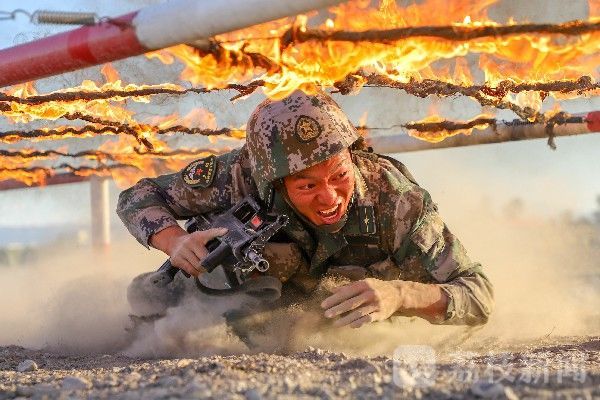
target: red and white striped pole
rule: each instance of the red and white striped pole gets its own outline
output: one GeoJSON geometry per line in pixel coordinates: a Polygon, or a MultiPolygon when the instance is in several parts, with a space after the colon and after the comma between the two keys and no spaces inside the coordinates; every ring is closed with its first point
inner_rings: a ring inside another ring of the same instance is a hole
{"type": "Polygon", "coordinates": [[[208,38],[261,23],[338,4],[344,0],[174,0],[144,8],[138,11],[90,26],[83,27],[10,48],[0,50],[0,87],[8,86],[142,54],[148,51],[208,38]]]}
{"type": "MultiPolygon", "coordinates": [[[[388,154],[446,148],[516,141],[533,139],[548,138],[547,124],[517,121],[499,121],[495,126],[491,126],[481,130],[474,130],[471,135],[459,134],[445,139],[437,143],[428,142],[411,136],[406,128],[399,128],[400,133],[391,135],[367,136],[367,143],[378,153],[388,153],[388,154]]],[[[600,132],[600,110],[587,113],[579,114],[572,114],[567,123],[554,126],[552,131],[553,137],[568,136],[600,132]]]]}

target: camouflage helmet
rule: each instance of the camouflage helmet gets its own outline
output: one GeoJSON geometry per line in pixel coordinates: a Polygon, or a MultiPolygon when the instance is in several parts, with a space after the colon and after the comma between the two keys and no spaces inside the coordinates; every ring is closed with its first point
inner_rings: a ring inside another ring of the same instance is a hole
{"type": "Polygon", "coordinates": [[[252,114],[247,125],[247,147],[253,171],[252,176],[259,190],[261,198],[266,199],[272,182],[310,167],[326,160],[352,145],[361,136],[334,100],[324,93],[310,95],[298,90],[280,101],[268,100],[261,103],[252,114]]]}

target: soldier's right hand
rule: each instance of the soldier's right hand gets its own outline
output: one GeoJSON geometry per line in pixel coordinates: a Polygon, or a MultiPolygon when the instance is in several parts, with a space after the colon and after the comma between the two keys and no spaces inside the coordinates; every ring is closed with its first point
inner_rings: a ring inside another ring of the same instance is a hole
{"type": "Polygon", "coordinates": [[[197,276],[205,271],[201,266],[201,261],[205,258],[208,253],[205,245],[211,240],[226,233],[227,228],[218,228],[201,231],[197,231],[190,234],[178,226],[175,226],[164,229],[151,237],[151,244],[155,247],[165,252],[170,258],[171,264],[193,276],[197,276]]]}
{"type": "Polygon", "coordinates": [[[211,240],[226,233],[227,228],[215,228],[204,231],[198,231],[174,238],[169,252],[171,264],[193,276],[197,276],[205,271],[201,266],[201,261],[207,256],[208,252],[205,245],[211,240]]]}

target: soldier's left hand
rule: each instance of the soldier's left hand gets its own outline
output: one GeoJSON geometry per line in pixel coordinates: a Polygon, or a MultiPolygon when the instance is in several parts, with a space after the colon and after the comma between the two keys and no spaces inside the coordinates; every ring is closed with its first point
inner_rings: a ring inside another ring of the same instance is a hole
{"type": "Polygon", "coordinates": [[[334,325],[339,327],[349,325],[353,328],[357,328],[367,323],[384,320],[388,318],[399,309],[401,300],[398,288],[388,281],[384,281],[372,278],[368,278],[338,287],[333,290],[333,294],[326,299],[321,303],[321,307],[325,309],[324,316],[330,318],[341,317],[334,321],[334,325]]]}

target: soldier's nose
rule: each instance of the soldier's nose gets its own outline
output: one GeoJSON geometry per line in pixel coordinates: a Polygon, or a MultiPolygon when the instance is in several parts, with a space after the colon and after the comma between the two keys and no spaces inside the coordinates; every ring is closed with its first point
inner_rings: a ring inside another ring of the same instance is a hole
{"type": "Polygon", "coordinates": [[[317,199],[319,203],[325,206],[334,206],[337,199],[337,194],[335,190],[336,189],[331,186],[327,185],[325,186],[324,186],[322,190],[320,190],[317,196],[317,199]]]}

